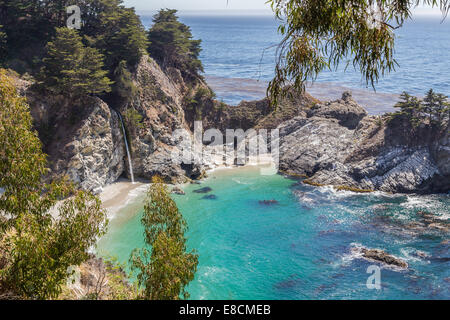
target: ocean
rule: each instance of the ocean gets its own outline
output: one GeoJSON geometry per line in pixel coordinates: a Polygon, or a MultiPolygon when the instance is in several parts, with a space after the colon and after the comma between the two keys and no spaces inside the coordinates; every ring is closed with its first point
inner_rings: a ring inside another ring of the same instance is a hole
{"type": "MultiPolygon", "coordinates": [[[[320,74],[315,85],[307,90],[319,99],[327,100],[339,98],[343,91],[351,90],[359,103],[368,108],[370,113],[379,114],[391,110],[398,99],[398,95],[404,91],[421,97],[431,88],[438,92],[450,95],[450,84],[448,77],[450,62],[450,23],[448,19],[442,24],[440,17],[417,17],[412,21],[407,22],[404,27],[396,30],[396,50],[395,57],[399,64],[396,71],[384,76],[376,86],[376,92],[363,81],[359,72],[350,67],[346,71],[343,64],[336,71],[326,71],[320,74]]],[[[204,66],[206,79],[212,88],[216,91],[218,98],[229,104],[236,105],[242,100],[251,100],[260,99],[265,96],[267,84],[273,77],[276,58],[276,47],[281,38],[277,30],[279,22],[271,16],[218,16],[193,15],[180,13],[180,20],[191,27],[193,38],[202,40],[202,48],[201,59],[204,66]]],[[[141,15],[142,20],[147,29],[152,24],[150,15],[141,15]]]]}
{"type": "MultiPolygon", "coordinates": [[[[195,279],[188,287],[192,299],[450,299],[450,266],[448,232],[433,230],[424,233],[416,232],[411,226],[420,219],[419,211],[430,212],[449,223],[450,195],[395,195],[378,192],[367,194],[356,194],[344,191],[337,192],[328,187],[314,188],[280,175],[260,176],[257,166],[230,169],[216,170],[200,185],[184,185],[185,196],[174,195],[174,199],[188,223],[188,248],[197,250],[200,262],[195,279]],[[406,261],[410,267],[405,271],[381,266],[381,290],[367,288],[369,266],[378,264],[364,260],[355,252],[362,247],[381,249],[406,261]],[[207,186],[211,188],[216,200],[206,200],[192,191],[207,186]],[[259,201],[276,200],[277,204],[267,205],[259,201]]],[[[182,15],[181,20],[191,26],[194,37],[203,40],[202,60],[205,67],[205,77],[221,99],[230,104],[238,104],[242,99],[251,100],[264,97],[265,85],[273,76],[274,49],[262,51],[280,41],[276,31],[277,22],[269,17],[207,17],[182,15]]],[[[450,85],[448,81],[450,38],[450,24],[428,19],[419,19],[398,31],[397,58],[401,66],[397,71],[380,80],[376,94],[362,83],[357,71],[324,72],[309,91],[322,99],[335,99],[345,90],[351,90],[360,102],[374,115],[391,110],[401,91],[422,95],[430,88],[450,95],[450,85]]],[[[133,249],[142,247],[144,243],[143,231],[140,221],[143,211],[143,194],[122,208],[111,221],[109,231],[99,242],[97,252],[103,256],[116,256],[122,262],[127,262],[133,249]]],[[[142,17],[147,27],[151,24],[151,17],[142,17]]]]}
{"type": "MultiPolygon", "coordinates": [[[[186,195],[173,197],[190,227],[187,236],[189,249],[196,249],[199,255],[199,265],[196,277],[187,290],[191,295],[191,299],[267,299],[271,300],[296,299],[450,299],[450,267],[448,233],[432,231],[425,233],[415,233],[412,229],[403,227],[420,219],[419,211],[423,210],[437,215],[441,219],[449,221],[450,195],[417,196],[413,195],[391,195],[377,192],[372,194],[356,194],[344,191],[337,192],[328,187],[318,188],[308,186],[280,175],[261,176],[258,167],[241,167],[241,168],[216,170],[200,185],[187,185],[183,187],[186,195]],[[380,248],[406,261],[409,265],[408,270],[398,270],[386,267],[381,267],[381,290],[367,289],[368,267],[378,264],[361,259],[354,250],[361,247],[380,248]],[[205,195],[192,192],[202,187],[210,187],[217,198],[213,200],[202,199],[205,195]],[[265,205],[259,201],[276,200],[279,204],[265,205]]],[[[99,254],[106,256],[116,256],[120,262],[127,262],[133,249],[143,247],[143,228],[140,222],[143,212],[142,195],[124,207],[111,221],[109,233],[101,239],[98,246],[99,254]]]]}

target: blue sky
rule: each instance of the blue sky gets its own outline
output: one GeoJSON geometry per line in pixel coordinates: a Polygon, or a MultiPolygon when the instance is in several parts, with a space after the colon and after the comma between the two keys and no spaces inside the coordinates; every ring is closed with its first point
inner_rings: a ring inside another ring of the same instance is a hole
{"type": "MultiPolygon", "coordinates": [[[[128,6],[133,6],[139,11],[154,11],[163,8],[167,8],[176,9],[182,11],[222,11],[231,13],[235,13],[239,11],[251,11],[260,13],[264,12],[269,14],[271,13],[269,5],[266,4],[266,0],[228,0],[228,5],[226,0],[124,0],[124,3],[128,6]]],[[[416,9],[416,13],[423,15],[424,14],[431,15],[440,14],[439,9],[423,8],[416,9]]]]}

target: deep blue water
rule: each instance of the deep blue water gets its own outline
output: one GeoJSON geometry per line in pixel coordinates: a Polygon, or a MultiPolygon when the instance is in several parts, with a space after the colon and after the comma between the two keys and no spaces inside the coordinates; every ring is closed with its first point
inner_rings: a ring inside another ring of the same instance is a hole
{"type": "MultiPolygon", "coordinates": [[[[273,77],[275,62],[275,46],[279,43],[280,39],[277,29],[279,22],[270,16],[201,16],[181,15],[180,20],[191,27],[194,38],[202,40],[203,50],[201,56],[205,69],[205,74],[214,79],[214,89],[218,88],[219,98],[223,98],[227,102],[236,102],[241,98],[254,99],[250,92],[237,97],[228,93],[233,87],[220,91],[221,82],[216,79],[246,79],[259,80],[264,84],[273,77]]],[[[449,73],[450,67],[450,23],[447,19],[442,25],[440,18],[417,17],[396,31],[397,39],[395,57],[399,64],[397,71],[389,74],[380,80],[376,87],[378,92],[394,94],[398,94],[404,91],[420,96],[430,89],[449,95],[450,91],[449,73]]],[[[350,66],[345,72],[343,64],[336,72],[326,71],[319,75],[318,82],[331,83],[355,89],[363,89],[367,88],[359,73],[350,66]]],[[[142,16],[144,23],[147,27],[151,25],[151,16],[142,16]]],[[[237,83],[235,87],[239,88],[243,84],[237,83]]]]}

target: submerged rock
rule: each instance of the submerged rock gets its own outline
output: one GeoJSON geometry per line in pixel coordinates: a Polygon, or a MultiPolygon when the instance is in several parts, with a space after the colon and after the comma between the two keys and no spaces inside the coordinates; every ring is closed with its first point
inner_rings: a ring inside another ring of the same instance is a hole
{"type": "Polygon", "coordinates": [[[260,203],[259,204],[268,206],[280,204],[279,203],[277,200],[262,200],[258,202],[260,203]]]}
{"type": "Polygon", "coordinates": [[[207,200],[217,200],[217,196],[215,195],[207,195],[203,197],[202,198],[202,199],[207,200]]]}
{"type": "Polygon", "coordinates": [[[204,194],[204,193],[208,193],[212,191],[212,188],[208,187],[206,187],[192,191],[195,193],[204,194]]]}

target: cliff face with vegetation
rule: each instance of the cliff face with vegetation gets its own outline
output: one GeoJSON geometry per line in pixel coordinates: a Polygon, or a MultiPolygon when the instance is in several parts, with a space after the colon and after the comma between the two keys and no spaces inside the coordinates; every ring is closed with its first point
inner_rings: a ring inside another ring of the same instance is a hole
{"type": "MultiPolygon", "coordinates": [[[[155,175],[160,175],[167,181],[172,183],[183,182],[189,179],[197,177],[202,170],[201,168],[187,167],[176,165],[176,159],[172,159],[173,152],[178,143],[173,140],[173,132],[178,129],[184,129],[189,131],[189,125],[186,120],[186,114],[184,108],[184,99],[188,92],[189,84],[184,81],[179,70],[174,68],[169,69],[164,72],[156,62],[147,56],[143,56],[133,75],[133,82],[137,90],[136,96],[129,102],[120,107],[121,112],[126,115],[130,113],[129,110],[134,110],[136,115],[132,121],[130,117],[125,117],[129,135],[134,172],[138,177],[149,179],[155,175]]],[[[198,86],[206,86],[202,82],[198,82],[198,86]]]]}
{"type": "Polygon", "coordinates": [[[125,146],[118,115],[103,101],[98,98],[89,98],[83,101],[81,105],[66,105],[58,103],[58,99],[53,99],[39,95],[30,89],[26,94],[31,107],[37,129],[44,144],[44,149],[49,157],[49,163],[51,171],[50,178],[66,176],[72,181],[78,184],[82,189],[100,192],[101,187],[114,182],[122,175],[124,168],[125,146]],[[55,111],[56,107],[60,111],[55,111]]]}
{"type": "Polygon", "coordinates": [[[449,156],[450,158],[448,122],[443,128],[437,129],[422,125],[415,128],[403,118],[387,116],[382,117],[368,116],[364,109],[353,100],[350,94],[345,93],[342,99],[325,104],[318,104],[307,112],[306,116],[296,117],[280,125],[280,167],[283,171],[307,177],[306,183],[319,186],[330,185],[343,189],[362,191],[379,190],[389,192],[416,193],[429,193],[448,192],[450,185],[449,156]]]}
{"type": "MultiPolygon", "coordinates": [[[[114,182],[122,175],[130,176],[122,128],[118,114],[109,104],[97,97],[88,97],[74,104],[63,97],[50,97],[39,92],[30,81],[17,80],[17,85],[26,97],[30,105],[36,128],[44,145],[44,150],[48,154],[51,171],[51,177],[66,176],[83,189],[94,191],[100,191],[102,187],[114,182]]],[[[188,86],[181,76],[180,71],[174,68],[164,71],[151,57],[143,56],[132,74],[132,80],[137,94],[130,100],[114,105],[123,117],[130,149],[135,178],[148,179],[155,175],[160,175],[172,183],[184,182],[199,177],[203,171],[202,167],[182,166],[172,160],[172,153],[177,144],[172,137],[173,131],[179,129],[189,130],[189,124],[186,120],[184,100],[189,91],[188,86]]],[[[197,87],[206,87],[205,83],[198,81],[197,87]]]]}
{"type": "MultiPolygon", "coordinates": [[[[346,92],[340,100],[323,104],[307,94],[297,95],[283,101],[276,110],[271,109],[267,99],[242,103],[236,107],[221,105],[210,96],[205,96],[201,104],[201,118],[196,118],[199,113],[187,103],[200,88],[206,92],[210,89],[201,81],[193,88],[183,80],[179,70],[173,68],[164,71],[152,58],[144,55],[132,75],[132,81],[137,90],[135,97],[117,107],[125,119],[135,177],[147,180],[156,175],[162,175],[167,182],[178,183],[201,177],[206,168],[176,164],[172,156],[177,144],[171,135],[175,129],[185,129],[190,133],[195,119],[202,119],[205,128],[217,126],[220,130],[241,128],[245,130],[252,128],[280,129],[280,171],[308,177],[306,182],[315,185],[331,185],[361,191],[378,190],[390,192],[419,193],[447,192],[449,188],[450,160],[448,127],[437,131],[419,125],[414,131],[410,124],[399,118],[368,116],[366,111],[346,92]]],[[[37,126],[50,159],[53,176],[66,175],[84,189],[98,191],[104,186],[115,181],[122,175],[129,176],[129,170],[122,131],[118,116],[106,103],[98,98],[88,98],[83,106],[60,106],[57,99],[40,96],[21,82],[19,86],[28,97],[37,126]],[[61,112],[53,112],[56,105],[61,112]],[[72,109],[85,111],[74,113],[72,109]]]]}

